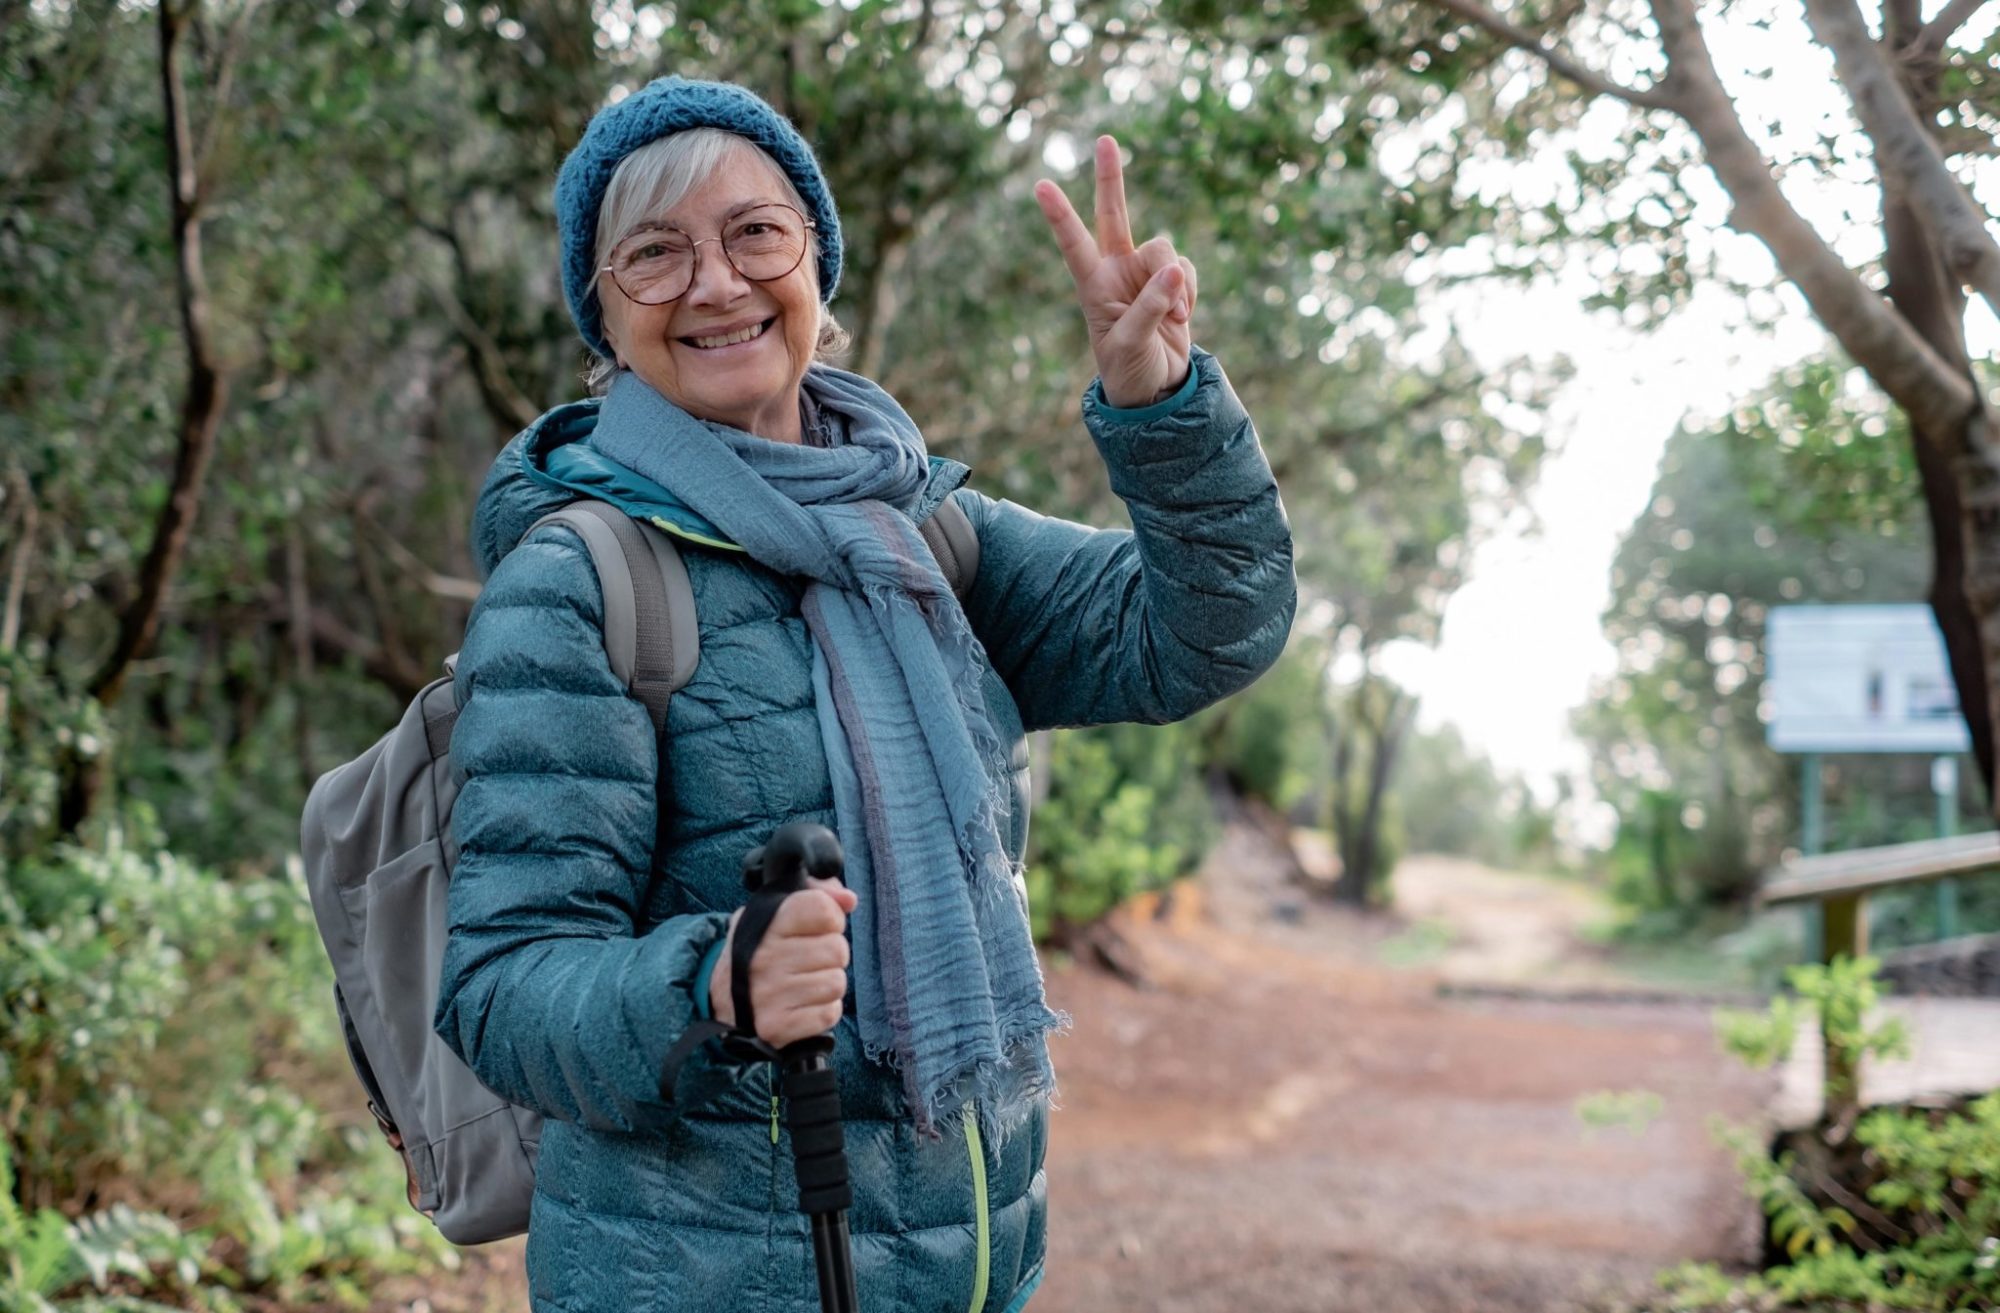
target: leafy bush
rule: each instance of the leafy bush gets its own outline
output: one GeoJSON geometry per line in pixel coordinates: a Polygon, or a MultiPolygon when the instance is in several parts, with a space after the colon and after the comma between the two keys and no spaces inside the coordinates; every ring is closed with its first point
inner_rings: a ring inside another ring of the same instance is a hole
{"type": "Polygon", "coordinates": [[[1219,774],[1239,796],[1259,799],[1281,813],[1290,811],[1317,791],[1323,790],[1328,757],[1324,726],[1318,710],[1323,675],[1320,658],[1304,645],[1294,644],[1250,687],[1200,714],[1194,729],[1204,745],[1205,766],[1219,774]]]}
{"type": "Polygon", "coordinates": [[[1520,777],[1501,773],[1488,756],[1467,744],[1457,727],[1447,725],[1434,730],[1411,729],[1400,752],[1392,791],[1402,817],[1407,848],[1417,852],[1455,854],[1505,868],[1556,865],[1555,807],[1542,805],[1520,777]]]}
{"type": "Polygon", "coordinates": [[[47,843],[57,819],[60,760],[67,755],[92,759],[107,750],[109,733],[101,707],[95,700],[67,693],[22,652],[0,652],[0,785],[0,865],[8,865],[47,843]]]}
{"type": "Polygon", "coordinates": [[[1046,767],[1051,779],[1048,797],[1034,810],[1028,871],[1029,899],[1037,941],[1059,940],[1072,930],[1096,920],[1121,901],[1143,891],[1160,887],[1195,866],[1213,839],[1215,824],[1193,749],[1194,729],[1185,725],[1157,727],[1122,725],[1056,734],[1046,767]]]}
{"type": "Polygon", "coordinates": [[[15,1307],[112,1307],[92,1299],[163,1293],[206,1307],[228,1307],[227,1288],[254,1290],[285,1300],[361,1300],[367,1274],[403,1270],[447,1257],[449,1247],[405,1205],[401,1165],[371,1133],[336,1036],[329,977],[296,864],[281,876],[229,881],[112,827],[101,848],[61,847],[18,864],[0,891],[0,1081],[0,1151],[7,1159],[9,1214],[0,1220],[0,1257],[15,1307]],[[351,1110],[343,1127],[325,1118],[307,1096],[326,1089],[351,1110]],[[88,1290],[79,1304],[57,1296],[88,1290]]]}
{"type": "Polygon", "coordinates": [[[1795,998],[1779,997],[1763,1014],[1726,1014],[1719,1020],[1726,1047],[1754,1065],[1783,1060],[1803,1019],[1818,1017],[1831,1052],[1825,1105],[1833,1115],[1774,1157],[1757,1131],[1719,1126],[1718,1133],[1735,1152],[1749,1191],[1770,1219],[1770,1237],[1784,1260],[1755,1275],[1736,1279],[1707,1264],[1682,1266],[1662,1277],[1675,1309],[1727,1308],[1771,1311],[1801,1307],[1946,1311],[2000,1307],[2000,1091],[1955,1110],[1883,1108],[1862,1113],[1847,1126],[1854,1076],[1867,1058],[1901,1052],[1909,1042],[1897,1023],[1873,1024],[1867,1016],[1876,996],[1874,959],[1794,968],[1795,998]]]}

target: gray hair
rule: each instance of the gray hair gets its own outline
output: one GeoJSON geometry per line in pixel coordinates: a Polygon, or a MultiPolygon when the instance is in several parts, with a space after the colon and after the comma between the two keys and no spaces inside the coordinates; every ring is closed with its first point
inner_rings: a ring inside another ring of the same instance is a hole
{"type": "MultiPolygon", "coordinates": [[[[812,212],[776,160],[744,136],[714,127],[700,127],[672,133],[637,148],[620,161],[607,186],[599,213],[594,244],[594,267],[602,270],[618,241],[635,228],[677,204],[738,150],[751,150],[769,166],[782,187],[785,200],[804,215],[812,212]]],[[[816,360],[834,360],[850,346],[850,337],[822,303],[814,355],[816,360]]],[[[601,396],[619,370],[613,359],[593,356],[584,377],[590,393],[601,396]]],[[[817,293],[820,246],[817,229],[808,230],[809,245],[805,265],[817,293]]],[[[594,281],[589,296],[599,296],[594,281]]]]}

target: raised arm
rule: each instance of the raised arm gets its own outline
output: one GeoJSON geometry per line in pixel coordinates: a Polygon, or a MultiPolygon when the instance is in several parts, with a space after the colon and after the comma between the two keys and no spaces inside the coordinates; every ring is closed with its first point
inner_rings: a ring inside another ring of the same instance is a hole
{"type": "Polygon", "coordinates": [[[1111,408],[1095,384],[1084,399],[1085,423],[1133,520],[1134,530],[1096,530],[963,489],[958,496],[981,539],[980,573],[966,604],[968,617],[1019,706],[1027,729],[1133,721],[1162,723],[1182,718],[1252,682],[1282,652],[1296,607],[1292,538],[1274,480],[1248,417],[1213,356],[1196,348],[1181,392],[1136,412],[1111,408]]]}

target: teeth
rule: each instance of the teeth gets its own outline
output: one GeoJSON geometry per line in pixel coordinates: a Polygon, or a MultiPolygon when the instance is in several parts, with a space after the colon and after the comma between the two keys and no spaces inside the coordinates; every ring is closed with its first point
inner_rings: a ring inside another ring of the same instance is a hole
{"type": "Polygon", "coordinates": [[[705,350],[749,341],[761,335],[765,328],[762,322],[732,334],[716,337],[699,337],[691,339],[695,345],[705,350]]]}

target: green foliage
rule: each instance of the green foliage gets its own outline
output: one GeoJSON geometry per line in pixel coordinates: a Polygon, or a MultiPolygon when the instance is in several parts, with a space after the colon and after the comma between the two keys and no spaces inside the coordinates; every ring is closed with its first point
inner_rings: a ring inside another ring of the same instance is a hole
{"type": "Polygon", "coordinates": [[[1877,958],[1852,959],[1842,955],[1830,964],[1800,964],[1786,971],[1786,982],[1795,994],[1777,996],[1764,1013],[1745,1013],[1727,1009],[1717,1012],[1717,1023],[1726,1049],[1753,1066],[1765,1067],[1784,1060],[1801,1021],[1816,1018],[1830,1045],[1855,1060],[1907,1056],[1910,1039],[1900,1019],[1890,1017],[1875,1025],[1868,1020],[1879,999],[1877,958]]]}
{"type": "Polygon", "coordinates": [[[0,1263],[0,1306],[21,1313],[53,1313],[57,1310],[125,1309],[131,1311],[176,1308],[127,1295],[107,1300],[90,1295],[61,1299],[62,1293],[85,1284],[98,1293],[108,1290],[114,1278],[141,1291],[198,1292],[205,1261],[204,1245],[165,1215],[120,1204],[72,1223],[57,1209],[42,1207],[30,1214],[15,1201],[15,1181],[8,1144],[0,1139],[0,1263]]]}
{"type": "Polygon", "coordinates": [[[1328,765],[1324,727],[1309,711],[1323,700],[1321,664],[1305,643],[1294,643],[1253,686],[1201,714],[1194,723],[1194,732],[1202,740],[1206,763],[1241,797],[1256,799],[1280,812],[1288,812],[1321,788],[1328,765]]]}
{"type": "Polygon", "coordinates": [[[1645,1090],[1611,1091],[1606,1089],[1581,1097],[1576,1104],[1577,1116],[1592,1132],[1621,1128],[1635,1135],[1641,1135],[1663,1113],[1664,1101],[1656,1092],[1645,1090]]]}
{"type": "Polygon", "coordinates": [[[1503,776],[1486,756],[1473,752],[1456,728],[1448,725],[1436,730],[1412,730],[1403,751],[1393,791],[1407,846],[1411,851],[1459,855],[1506,868],[1554,865],[1554,807],[1543,805],[1521,779],[1503,776]]]}
{"type": "MultiPolygon", "coordinates": [[[[1750,1277],[1731,1278],[1712,1265],[1685,1265],[1661,1276],[1674,1309],[1783,1309],[1828,1306],[1945,1312],[1992,1307],[2000,1289],[2000,1092],[1953,1111],[1884,1107],[1861,1114],[1849,1133],[1816,1126],[1802,1145],[1773,1154],[1758,1130],[1718,1125],[1716,1134],[1734,1152],[1748,1192],[1762,1204],[1774,1242],[1788,1260],[1750,1277]]],[[[1842,1082],[1868,1059],[1905,1053],[1909,1040],[1895,1020],[1874,1024],[1867,1015],[1877,1000],[1875,961],[1842,959],[1827,967],[1800,967],[1790,974],[1797,998],[1778,998],[1764,1014],[1723,1014],[1720,1027],[1727,1048],[1757,1066],[1784,1059],[1803,1019],[1818,1017],[1829,1048],[1828,1108],[1847,1094],[1842,1082]]]]}
{"type": "MultiPolygon", "coordinates": [[[[1907,443],[1894,436],[1896,420],[1856,397],[1848,367],[1834,359],[1798,367],[1716,425],[1683,427],[1668,443],[1648,507],[1632,522],[1614,562],[1604,634],[1618,649],[1618,669],[1575,719],[1578,732],[1593,748],[1593,783],[1619,813],[1620,829],[1610,861],[1613,891],[1631,931],[1651,934],[1687,925],[1712,907],[1737,903],[1798,833],[1797,763],[1765,745],[1764,633],[1770,607],[1799,602],[1915,601],[1925,596],[1931,563],[1907,443]],[[1866,505],[1845,500],[1855,479],[1873,479],[1883,491],[1866,505]],[[1861,460],[1892,467],[1862,473],[1849,467],[1861,460]]],[[[1864,757],[1829,760],[1828,844],[1837,849],[1934,833],[1926,762],[1864,757]]]]}
{"type": "Polygon", "coordinates": [[[1037,941],[1060,940],[1134,894],[1161,887],[1194,867],[1212,840],[1215,822],[1202,781],[1193,727],[1186,725],[1159,727],[1123,725],[1056,733],[1045,767],[1051,780],[1047,799],[1034,812],[1028,868],[1029,899],[1037,941]]]}
{"type": "Polygon", "coordinates": [[[218,1283],[294,1300],[362,1301],[368,1277],[441,1260],[448,1247],[404,1205],[400,1162],[356,1125],[338,1131],[301,1092],[332,1088],[358,1108],[327,1004],[330,975],[295,864],[282,877],[227,880],[163,851],[137,826],[107,827],[100,848],[63,846],[15,866],[0,893],[0,1077],[0,1148],[9,1162],[9,1198],[31,1207],[0,1221],[19,1298],[46,1298],[86,1282],[99,1293],[121,1277],[143,1292],[218,1283]],[[72,1210],[135,1189],[163,1206],[150,1212],[121,1203],[68,1224],[72,1210]]]}
{"type": "Polygon", "coordinates": [[[55,678],[21,653],[0,652],[0,729],[0,866],[48,844],[56,824],[59,754],[72,753],[90,760],[109,750],[110,734],[102,708],[96,701],[67,693],[55,678]]]}
{"type": "Polygon", "coordinates": [[[0,1061],[9,1095],[0,1127],[19,1150],[18,1167],[27,1197],[63,1199],[89,1194],[109,1175],[193,1169],[215,1148],[200,1122],[208,1109],[247,1100],[255,1116],[244,1130],[267,1156],[298,1158],[307,1114],[267,1078],[333,1043],[325,1003],[329,976],[298,877],[229,882],[113,829],[101,850],[70,846],[19,864],[0,894],[0,1007],[10,1039],[0,1061]]]}
{"type": "Polygon", "coordinates": [[[47,1306],[46,1297],[74,1280],[82,1268],[73,1243],[68,1220],[56,1209],[42,1208],[29,1215],[15,1202],[12,1166],[6,1143],[0,1140],[0,1254],[5,1256],[7,1308],[47,1306]]]}

